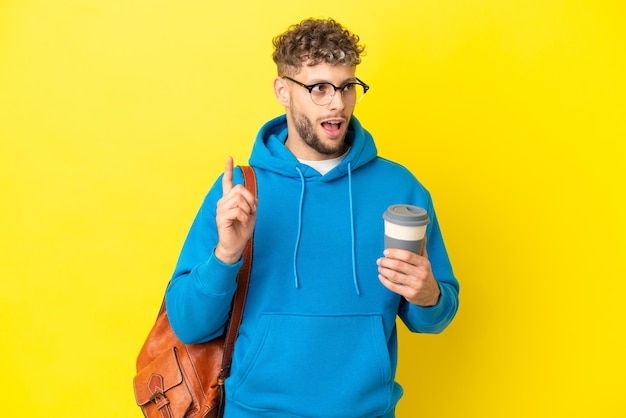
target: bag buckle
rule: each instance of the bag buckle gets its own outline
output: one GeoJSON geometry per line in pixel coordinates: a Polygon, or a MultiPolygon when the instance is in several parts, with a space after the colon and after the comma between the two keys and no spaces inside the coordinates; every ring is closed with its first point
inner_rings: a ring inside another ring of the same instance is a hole
{"type": "Polygon", "coordinates": [[[158,392],[154,392],[149,399],[149,401],[154,403],[157,404],[158,404],[164,401],[164,400],[167,401],[167,398],[164,392],[156,391],[158,392]]]}
{"type": "Polygon", "coordinates": [[[155,404],[159,410],[169,405],[169,401],[165,393],[164,384],[164,379],[162,375],[156,374],[152,374],[148,382],[148,387],[152,394],[149,400],[155,404]]]}

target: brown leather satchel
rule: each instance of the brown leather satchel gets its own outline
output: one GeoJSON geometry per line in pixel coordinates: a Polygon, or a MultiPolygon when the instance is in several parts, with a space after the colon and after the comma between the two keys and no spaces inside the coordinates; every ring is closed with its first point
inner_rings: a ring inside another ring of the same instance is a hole
{"type": "MultiPolygon", "coordinates": [[[[146,418],[222,418],[225,396],[223,383],[229,375],[233,349],[243,314],[251,269],[253,236],[247,242],[243,255],[243,265],[237,277],[238,286],[234,296],[230,319],[225,336],[203,343],[186,345],[177,338],[169,323],[164,298],[158,317],[141,350],[136,362],[137,374],[133,381],[136,400],[146,418]]],[[[256,196],[256,181],[254,170],[248,166],[242,166],[245,187],[256,196]]]]}

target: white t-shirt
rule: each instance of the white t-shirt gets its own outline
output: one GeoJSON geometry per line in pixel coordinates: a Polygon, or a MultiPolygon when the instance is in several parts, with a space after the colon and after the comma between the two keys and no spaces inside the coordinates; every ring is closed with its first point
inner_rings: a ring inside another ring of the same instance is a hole
{"type": "Polygon", "coordinates": [[[299,159],[299,163],[300,162],[309,166],[313,168],[321,174],[324,175],[330,171],[338,165],[344,158],[348,152],[345,152],[342,156],[331,159],[325,160],[315,160],[315,161],[299,159]]]}

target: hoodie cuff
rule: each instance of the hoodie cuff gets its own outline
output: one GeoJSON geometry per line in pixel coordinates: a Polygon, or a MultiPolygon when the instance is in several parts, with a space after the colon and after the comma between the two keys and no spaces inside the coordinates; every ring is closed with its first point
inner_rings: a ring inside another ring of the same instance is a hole
{"type": "Polygon", "coordinates": [[[449,315],[450,307],[452,300],[452,298],[446,286],[439,282],[440,292],[439,300],[436,305],[425,307],[411,304],[411,308],[422,323],[434,325],[437,324],[449,315]]]}
{"type": "Polygon", "coordinates": [[[239,271],[243,264],[243,257],[233,264],[222,263],[212,252],[210,258],[205,262],[198,266],[196,272],[196,282],[199,289],[203,292],[212,295],[222,295],[232,293],[237,289],[236,279],[239,271]]]}

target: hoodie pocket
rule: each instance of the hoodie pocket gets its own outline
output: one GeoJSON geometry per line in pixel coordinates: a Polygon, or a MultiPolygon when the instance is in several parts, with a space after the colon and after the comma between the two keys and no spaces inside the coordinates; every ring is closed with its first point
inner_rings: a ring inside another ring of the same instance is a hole
{"type": "Polygon", "coordinates": [[[381,315],[314,316],[308,315],[264,314],[260,319],[254,343],[231,378],[233,392],[227,394],[232,401],[247,409],[261,411],[274,411],[295,416],[314,417],[361,417],[382,414],[390,407],[391,390],[393,381],[389,356],[381,315]]]}

